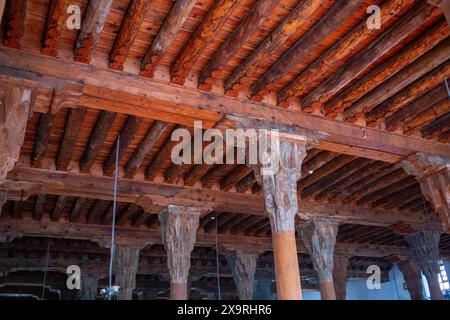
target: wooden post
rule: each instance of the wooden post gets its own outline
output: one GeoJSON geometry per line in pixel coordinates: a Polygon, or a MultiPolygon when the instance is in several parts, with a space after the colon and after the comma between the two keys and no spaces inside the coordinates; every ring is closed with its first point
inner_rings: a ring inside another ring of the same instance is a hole
{"type": "Polygon", "coordinates": [[[411,297],[411,300],[423,300],[422,282],[422,278],[420,264],[416,261],[410,259],[406,259],[400,261],[396,263],[397,267],[399,268],[403,275],[406,285],[411,297]]]}
{"type": "Polygon", "coordinates": [[[81,279],[81,300],[95,300],[97,296],[98,292],[98,277],[94,275],[90,274],[83,274],[82,272],[81,279]]]}
{"type": "Polygon", "coordinates": [[[349,256],[340,254],[335,254],[334,257],[333,278],[336,297],[336,300],[346,300],[346,292],[347,278],[348,270],[349,256]]]}
{"type": "Polygon", "coordinates": [[[30,108],[31,90],[8,85],[8,84],[0,87],[0,185],[5,182],[7,173],[13,169],[15,164],[18,159],[21,147],[24,141],[25,132],[30,108]]]}
{"type": "Polygon", "coordinates": [[[119,292],[119,300],[132,300],[133,292],[135,288],[136,284],[136,275],[138,270],[139,264],[139,256],[141,248],[140,246],[120,245],[116,246],[115,255],[116,268],[115,273],[115,280],[116,284],[120,287],[119,292]]]}
{"type": "Polygon", "coordinates": [[[300,235],[301,236],[311,258],[319,279],[321,296],[322,300],[336,300],[335,290],[333,280],[333,268],[334,250],[338,228],[338,222],[330,219],[320,219],[316,218],[298,226],[297,229],[300,235]]]}
{"type": "Polygon", "coordinates": [[[170,296],[172,300],[188,300],[187,283],[190,266],[190,256],[195,244],[201,210],[200,208],[169,205],[166,210],[159,214],[161,224],[160,228],[163,242],[167,253],[167,261],[170,277],[170,296]]]}
{"type": "Polygon", "coordinates": [[[226,256],[229,267],[233,276],[234,282],[237,290],[238,296],[240,300],[253,300],[253,291],[254,277],[256,269],[258,254],[253,252],[250,252],[242,250],[237,250],[229,253],[226,256]]]}
{"type": "Polygon", "coordinates": [[[404,160],[401,164],[403,168],[408,174],[415,175],[419,181],[422,192],[424,196],[433,206],[439,215],[445,232],[450,232],[450,159],[437,156],[434,156],[423,153],[417,153],[404,160]]]}
{"type": "MultiPolygon", "coordinates": [[[[299,266],[295,235],[295,225],[294,220],[298,210],[297,187],[297,181],[300,177],[301,173],[301,165],[303,160],[306,155],[306,139],[297,141],[277,136],[280,139],[278,144],[273,144],[275,137],[267,133],[267,154],[269,154],[271,159],[267,164],[260,164],[255,172],[255,174],[262,183],[266,210],[270,219],[271,226],[278,299],[285,300],[298,300],[302,299],[299,266]]],[[[259,144],[261,148],[261,138],[259,144]]]]}
{"type": "Polygon", "coordinates": [[[417,260],[427,280],[432,301],[433,300],[443,300],[443,296],[439,284],[438,275],[440,271],[438,263],[439,255],[439,248],[438,248],[440,237],[440,231],[422,231],[406,238],[410,248],[411,256],[417,260]]]}

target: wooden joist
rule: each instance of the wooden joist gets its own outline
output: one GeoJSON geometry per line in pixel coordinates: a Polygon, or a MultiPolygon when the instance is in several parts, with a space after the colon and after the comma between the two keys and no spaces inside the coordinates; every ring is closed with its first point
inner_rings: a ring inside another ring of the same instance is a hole
{"type": "Polygon", "coordinates": [[[250,174],[253,170],[252,168],[246,165],[239,165],[238,167],[229,174],[221,179],[220,184],[221,189],[227,191],[231,189],[233,187],[242,179],[246,176],[250,174]]]}
{"type": "Polygon", "coordinates": [[[155,38],[146,53],[141,63],[141,70],[140,75],[152,78],[155,67],[164,56],[169,48],[173,43],[176,36],[188,18],[197,0],[177,0],[172,8],[155,38]]]}
{"type": "MultiPolygon", "coordinates": [[[[328,133],[329,137],[324,139],[316,148],[342,152],[343,146],[352,150],[354,154],[373,159],[379,159],[385,155],[384,161],[397,162],[414,152],[419,151],[437,155],[450,156],[450,148],[446,145],[422,139],[404,136],[370,128],[362,128],[356,125],[305,114],[298,111],[278,108],[261,103],[255,103],[244,100],[230,98],[222,95],[202,92],[138,77],[125,73],[120,73],[120,78],[115,70],[80,65],[3,47],[0,51],[0,65],[3,74],[14,79],[26,79],[32,83],[44,85],[41,75],[45,75],[45,86],[56,86],[69,81],[84,81],[84,93],[88,90],[90,95],[101,94],[102,98],[89,106],[98,109],[117,112],[176,123],[185,123],[186,117],[180,114],[184,112],[203,120],[204,128],[211,127],[226,114],[255,119],[262,119],[274,124],[284,124],[328,133]],[[125,101],[113,104],[106,98],[110,96],[125,101]],[[170,120],[166,117],[162,120],[162,115],[170,115],[170,120]],[[143,108],[143,105],[152,105],[152,108],[143,108]],[[132,105],[126,102],[134,101],[132,105]],[[215,115],[216,121],[212,120],[215,115]]],[[[85,94],[80,98],[80,105],[85,105],[85,94]]]]}
{"type": "Polygon", "coordinates": [[[56,166],[57,170],[67,170],[68,167],[73,155],[79,134],[83,121],[86,110],[85,107],[81,109],[70,109],[68,117],[66,122],[67,124],[64,131],[64,136],[59,148],[58,155],[56,162],[56,166]]]}
{"type": "Polygon", "coordinates": [[[91,135],[90,139],[83,156],[80,162],[80,170],[89,170],[92,165],[93,164],[103,145],[106,137],[116,117],[116,113],[106,111],[102,111],[99,116],[97,122],[93,131],[91,135]]]}
{"type": "Polygon", "coordinates": [[[216,33],[222,26],[229,17],[237,5],[238,1],[236,0],[217,0],[214,4],[203,21],[201,23],[189,40],[182,51],[178,56],[171,68],[171,82],[178,84],[184,84],[185,80],[189,73],[192,67],[197,61],[204,50],[210,42],[210,38],[215,36],[216,33]]]}
{"type": "Polygon", "coordinates": [[[21,46],[21,41],[24,33],[25,25],[25,17],[26,13],[27,1],[25,0],[14,0],[10,1],[6,1],[6,5],[4,11],[4,17],[5,31],[3,37],[3,44],[9,47],[19,49],[21,46]]]}
{"type": "Polygon", "coordinates": [[[103,216],[103,214],[108,207],[109,206],[109,202],[108,201],[100,200],[96,200],[87,217],[87,223],[93,224],[94,223],[100,223],[100,221],[103,216]]]}
{"type": "Polygon", "coordinates": [[[221,75],[222,71],[229,61],[249,40],[262,26],[275,8],[282,1],[278,0],[262,0],[257,2],[245,19],[239,25],[234,31],[232,35],[224,42],[215,55],[208,64],[202,71],[199,77],[199,89],[210,91],[216,79],[221,75]]]}
{"type": "Polygon", "coordinates": [[[421,113],[416,113],[416,117],[407,122],[404,127],[404,133],[409,134],[413,134],[422,127],[426,128],[427,125],[438,119],[439,119],[450,111],[450,99],[448,98],[432,106],[427,110],[421,113]]]}
{"type": "MultiPolygon", "coordinates": [[[[402,0],[391,0],[383,3],[380,7],[381,15],[381,29],[368,28],[366,18],[352,31],[344,38],[338,42],[325,53],[323,57],[319,58],[278,94],[279,103],[284,101],[291,96],[302,96],[309,92],[317,86],[324,79],[329,76],[344,64],[350,57],[354,56],[363,49],[365,45],[376,38],[382,31],[390,27],[398,17],[405,13],[416,2],[413,0],[406,1],[402,0]]],[[[304,111],[312,111],[305,108],[304,111]]]]}
{"type": "Polygon", "coordinates": [[[423,28],[423,25],[430,25],[440,17],[440,10],[424,3],[415,7],[398,21],[392,28],[386,31],[371,45],[360,52],[357,57],[351,60],[348,64],[326,80],[309,94],[302,99],[302,105],[306,107],[312,107],[314,110],[314,104],[322,105],[326,103],[348,85],[352,81],[364,73],[367,68],[386,54],[395,46],[405,39],[413,32],[419,28],[423,28]]]}
{"type": "Polygon", "coordinates": [[[102,31],[110,10],[113,0],[90,0],[84,14],[82,25],[76,43],[74,50],[74,57],[75,61],[86,63],[89,63],[97,45],[102,31]]]}
{"type": "Polygon", "coordinates": [[[119,33],[115,40],[114,45],[109,57],[109,67],[118,70],[123,70],[123,66],[126,61],[132,45],[139,31],[145,16],[152,2],[151,0],[132,0],[129,5],[121,26],[119,33]]]}
{"type": "Polygon", "coordinates": [[[33,213],[33,219],[40,221],[42,218],[45,211],[46,194],[40,194],[36,196],[33,213]]]}
{"type": "Polygon", "coordinates": [[[63,195],[59,195],[57,200],[52,212],[51,211],[51,216],[50,216],[52,221],[59,221],[60,218],[65,206],[68,199],[67,200],[67,196],[63,195]]]}
{"type": "Polygon", "coordinates": [[[69,218],[70,222],[77,222],[79,219],[81,215],[83,209],[87,200],[86,198],[80,197],[78,198],[77,198],[73,207],[69,215],[69,218]]]}
{"type": "Polygon", "coordinates": [[[48,147],[50,136],[51,129],[53,124],[53,115],[49,112],[47,113],[41,113],[39,117],[38,129],[37,133],[36,142],[34,146],[32,159],[33,165],[37,165],[45,153],[48,147]]]}
{"type": "Polygon", "coordinates": [[[66,22],[66,11],[69,4],[69,0],[50,0],[49,6],[44,33],[42,38],[42,42],[41,53],[52,56],[57,56],[58,43],[60,39],[61,32],[66,22]]]}
{"type": "Polygon", "coordinates": [[[309,30],[307,34],[303,37],[293,46],[261,77],[251,86],[250,94],[258,101],[262,100],[263,96],[271,91],[272,86],[282,79],[295,68],[299,61],[304,60],[312,48],[314,48],[320,44],[334,31],[342,26],[348,18],[352,16],[357,9],[363,2],[363,0],[356,0],[350,1],[342,0],[338,0],[323,18],[309,30]]]}
{"type": "MultiPolygon", "coordinates": [[[[243,213],[251,212],[255,215],[265,216],[263,196],[246,193],[228,192],[217,190],[210,190],[164,184],[155,182],[131,180],[132,179],[120,178],[118,185],[118,201],[122,202],[139,204],[142,197],[151,200],[153,205],[164,206],[172,204],[196,206],[213,209],[220,212],[243,213]]],[[[23,167],[14,169],[8,175],[6,186],[9,190],[13,190],[26,188],[27,194],[38,194],[43,193],[73,197],[84,197],[111,201],[113,197],[113,177],[95,177],[82,174],[23,167]]],[[[423,222],[424,217],[415,213],[390,211],[356,207],[348,207],[338,204],[330,204],[304,200],[298,202],[299,213],[305,218],[317,216],[327,216],[332,215],[336,218],[349,223],[384,226],[388,226],[402,221],[419,227],[423,222]]],[[[381,176],[380,181],[389,182],[399,178],[396,172],[394,179],[381,176]]],[[[367,194],[378,189],[380,184],[376,183],[371,187],[367,188],[367,194]]],[[[400,169],[400,175],[404,176],[404,172],[400,169]]],[[[355,200],[360,199],[359,195],[355,200]]]]}

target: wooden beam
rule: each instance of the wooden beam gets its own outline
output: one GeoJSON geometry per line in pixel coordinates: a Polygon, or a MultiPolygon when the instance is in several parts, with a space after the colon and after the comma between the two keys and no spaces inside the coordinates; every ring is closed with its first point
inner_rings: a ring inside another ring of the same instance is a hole
{"type": "Polygon", "coordinates": [[[47,15],[45,28],[43,33],[41,51],[44,54],[52,56],[57,56],[57,49],[62,29],[66,21],[66,14],[67,8],[69,4],[69,0],[51,0],[49,6],[47,15]]]}
{"type": "Polygon", "coordinates": [[[155,121],[151,126],[135,151],[125,166],[124,170],[127,176],[132,175],[141,165],[145,157],[148,153],[160,139],[165,133],[169,128],[169,124],[161,121],[155,121]]]}
{"type": "Polygon", "coordinates": [[[372,44],[360,52],[357,57],[353,59],[346,66],[323,82],[309,94],[302,99],[302,106],[314,108],[314,104],[323,105],[337,94],[353,80],[362,74],[368,67],[388,53],[394,47],[400,43],[416,30],[424,25],[430,24],[438,19],[440,15],[439,9],[429,6],[425,3],[414,7],[414,9],[401,18],[395,25],[395,26],[387,31],[372,44]]]}
{"type": "Polygon", "coordinates": [[[178,56],[171,68],[171,82],[182,85],[183,84],[191,69],[210,42],[211,37],[214,37],[215,35],[229,17],[237,5],[239,1],[235,0],[218,0],[215,3],[194,33],[186,44],[183,50],[178,56]]]}
{"type": "Polygon", "coordinates": [[[40,221],[45,211],[46,194],[40,194],[36,196],[33,213],[33,219],[40,221]]]}
{"type": "Polygon", "coordinates": [[[450,39],[447,39],[415,62],[404,69],[399,73],[393,76],[382,84],[359,100],[349,108],[344,111],[344,117],[349,118],[360,112],[366,112],[368,120],[375,120],[384,116],[384,107],[378,107],[378,105],[412,83],[436,68],[442,69],[437,72],[440,76],[434,76],[442,79],[446,75],[450,74],[450,63],[444,64],[450,54],[450,39]],[[438,67],[443,63],[442,67],[438,67]]]}
{"type": "Polygon", "coordinates": [[[221,179],[220,184],[221,189],[227,191],[231,189],[233,187],[242,179],[246,176],[250,174],[253,170],[252,168],[246,165],[239,165],[238,167],[229,174],[221,179]]]}
{"type": "Polygon", "coordinates": [[[94,52],[100,38],[100,36],[107,18],[113,1],[111,0],[90,0],[84,14],[82,25],[74,49],[74,60],[80,62],[85,63],[89,63],[93,52],[94,52]]]}
{"type": "Polygon", "coordinates": [[[97,200],[94,205],[91,209],[87,217],[87,222],[91,224],[98,224],[103,216],[103,214],[108,207],[110,202],[102,200],[97,200]]]}
{"type": "Polygon", "coordinates": [[[171,45],[172,45],[175,38],[188,18],[197,0],[177,0],[173,6],[162,26],[142,60],[141,65],[141,75],[147,77],[153,77],[153,73],[156,66],[164,56],[171,45]]]}
{"type": "Polygon", "coordinates": [[[67,201],[67,196],[63,195],[59,195],[56,203],[51,214],[51,220],[54,221],[59,221],[59,220],[64,209],[67,201]]]}
{"type": "Polygon", "coordinates": [[[287,110],[260,103],[255,103],[244,100],[231,98],[221,95],[208,93],[137,77],[133,75],[95,67],[69,63],[48,57],[2,47],[0,51],[0,66],[2,74],[6,74],[9,78],[25,80],[45,86],[58,86],[69,81],[83,81],[85,92],[80,101],[81,106],[88,91],[90,95],[101,94],[102,98],[89,106],[94,108],[161,120],[161,115],[176,112],[177,116],[171,116],[170,122],[182,124],[185,117],[181,113],[189,114],[203,120],[205,129],[205,117],[216,116],[216,120],[210,120],[210,128],[222,117],[224,113],[252,119],[262,119],[274,124],[281,124],[324,132],[331,135],[321,142],[328,144],[321,147],[320,142],[317,148],[333,151],[341,150],[343,145],[351,147],[358,153],[365,157],[378,159],[381,154],[398,156],[394,162],[414,152],[419,151],[437,155],[450,156],[450,147],[447,145],[370,128],[362,128],[356,125],[314,116],[302,113],[297,110],[287,110]],[[133,105],[122,102],[112,105],[108,97],[120,100],[135,101],[133,105]],[[110,88],[100,90],[105,85],[110,88]],[[143,107],[152,104],[152,108],[143,107]],[[370,152],[376,151],[375,155],[370,152]]]}
{"type": "Polygon", "coordinates": [[[256,80],[260,73],[263,65],[268,61],[274,61],[276,58],[276,53],[280,51],[286,41],[299,30],[307,30],[316,22],[312,17],[323,10],[327,10],[331,2],[321,0],[317,1],[313,0],[306,1],[301,1],[275,29],[246,59],[246,60],[237,67],[230,76],[225,79],[224,86],[228,95],[236,97],[240,89],[245,85],[249,85],[252,80],[256,80]]]}
{"type": "Polygon", "coordinates": [[[70,109],[66,122],[63,139],[60,145],[56,162],[56,166],[57,170],[67,170],[73,154],[78,137],[83,121],[86,110],[85,107],[81,109],[70,109]]]}
{"type": "Polygon", "coordinates": [[[431,106],[431,108],[421,113],[415,113],[418,115],[410,121],[406,123],[403,130],[407,134],[412,134],[421,127],[424,127],[448,113],[450,109],[450,99],[447,98],[441,102],[431,106]]]}
{"type": "Polygon", "coordinates": [[[123,65],[126,61],[130,50],[139,31],[145,16],[152,2],[151,0],[132,0],[129,5],[121,26],[121,28],[115,40],[114,45],[109,57],[109,67],[118,70],[123,70],[123,65]]]}
{"type": "Polygon", "coordinates": [[[47,150],[49,142],[51,130],[53,124],[53,120],[54,116],[49,112],[47,113],[41,113],[39,116],[39,120],[36,141],[34,146],[32,160],[34,165],[38,166],[41,159],[47,150]]]}
{"type": "MultiPolygon", "coordinates": [[[[192,188],[146,181],[140,181],[122,178],[118,181],[118,201],[122,202],[139,204],[140,199],[147,198],[155,205],[166,206],[170,204],[208,207],[220,212],[240,213],[266,216],[262,195],[249,194],[192,188]]],[[[111,186],[114,178],[108,177],[95,177],[83,174],[64,172],[58,172],[42,169],[21,167],[23,168],[16,168],[8,174],[8,179],[5,186],[10,190],[24,190],[28,195],[44,193],[58,195],[62,194],[72,197],[85,197],[111,201],[113,197],[113,190],[111,186]]],[[[337,204],[331,204],[300,200],[298,204],[299,210],[303,218],[318,216],[323,216],[327,217],[331,215],[345,223],[350,223],[383,226],[389,226],[401,221],[420,227],[427,218],[415,213],[382,210],[358,207],[350,207],[337,204]]],[[[387,177],[381,180],[388,181],[387,177]]],[[[368,193],[373,189],[369,188],[368,193]]]]}
{"type": "Polygon", "coordinates": [[[3,42],[4,45],[10,47],[18,49],[21,47],[21,43],[24,32],[25,26],[25,17],[26,13],[27,1],[25,0],[13,0],[11,1],[7,1],[4,11],[4,18],[5,30],[3,42]]]}
{"type": "Polygon", "coordinates": [[[70,222],[78,222],[79,218],[87,200],[88,199],[80,197],[78,198],[77,198],[73,207],[69,215],[69,218],[70,222]]]}
{"type": "Polygon", "coordinates": [[[285,88],[278,94],[279,102],[284,102],[289,96],[302,96],[311,91],[322,81],[335,72],[347,61],[358,52],[363,49],[366,44],[373,40],[382,32],[391,26],[395,21],[415,4],[414,0],[405,1],[403,0],[391,0],[383,3],[380,7],[380,25],[383,27],[379,29],[368,28],[366,19],[363,19],[358,26],[346,36],[331,47],[322,57],[318,59],[305,70],[285,88]]]}
{"type": "Polygon", "coordinates": [[[224,68],[232,57],[248,42],[253,35],[261,29],[263,25],[276,7],[280,4],[281,0],[262,0],[257,2],[250,12],[234,31],[230,37],[222,44],[215,55],[202,71],[199,77],[199,88],[210,91],[215,81],[221,74],[224,68]]]}
{"type": "Polygon", "coordinates": [[[104,143],[104,141],[116,117],[116,113],[105,111],[101,111],[97,121],[94,129],[90,137],[89,142],[82,158],[80,161],[80,170],[89,170],[99,153],[104,143]]]}
{"type": "Polygon", "coordinates": [[[250,94],[257,97],[257,101],[261,101],[264,95],[268,94],[276,83],[286,77],[288,73],[292,71],[299,62],[306,57],[311,50],[316,47],[329,37],[330,33],[341,27],[355,12],[361,5],[364,1],[360,0],[347,1],[345,0],[337,0],[333,6],[321,20],[312,27],[304,37],[303,37],[293,46],[260,78],[251,86],[250,94]]]}
{"type": "Polygon", "coordinates": [[[411,64],[421,56],[433,48],[450,34],[450,30],[445,22],[439,22],[422,35],[415,41],[406,47],[398,53],[362,77],[336,97],[325,104],[325,112],[328,117],[334,118],[366,94],[400,71],[404,68],[411,64]]]}
{"type": "Polygon", "coordinates": [[[436,132],[441,132],[446,129],[449,129],[450,125],[449,124],[450,117],[450,113],[447,113],[435,120],[431,123],[421,130],[422,135],[424,136],[428,136],[435,133],[436,132]]]}
{"type": "MultiPolygon", "coordinates": [[[[139,126],[143,119],[135,116],[128,116],[128,117],[123,126],[120,133],[120,141],[119,150],[122,152],[119,152],[119,164],[123,158],[126,154],[125,150],[126,151],[134,136],[139,126]]],[[[103,170],[105,175],[113,175],[115,168],[116,155],[117,143],[117,139],[115,144],[103,166],[103,170]]]]}

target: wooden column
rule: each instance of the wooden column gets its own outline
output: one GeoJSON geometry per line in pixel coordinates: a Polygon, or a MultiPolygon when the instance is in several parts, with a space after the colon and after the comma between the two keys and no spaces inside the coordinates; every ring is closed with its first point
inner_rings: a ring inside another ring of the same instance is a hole
{"type": "Polygon", "coordinates": [[[166,210],[159,214],[159,219],[161,223],[160,229],[163,243],[167,253],[167,261],[170,278],[170,295],[172,300],[188,300],[187,283],[190,266],[190,256],[195,244],[201,210],[198,208],[182,206],[169,205],[166,210]]]}
{"type": "Polygon", "coordinates": [[[410,252],[412,257],[417,260],[427,280],[432,301],[433,300],[443,300],[443,296],[439,284],[438,275],[440,271],[438,263],[439,257],[439,248],[438,248],[440,237],[440,231],[421,231],[421,232],[405,237],[409,245],[410,252]]]}
{"type": "Polygon", "coordinates": [[[15,164],[18,159],[21,147],[24,141],[25,132],[30,108],[31,90],[17,87],[6,84],[3,84],[0,88],[0,185],[5,182],[7,173],[13,169],[15,164]]]}
{"type": "Polygon", "coordinates": [[[115,251],[115,261],[116,265],[115,274],[115,283],[120,287],[119,292],[119,300],[132,300],[133,292],[136,286],[136,275],[138,270],[139,264],[139,256],[142,246],[117,245],[115,251]]]}
{"type": "Polygon", "coordinates": [[[322,300],[336,300],[335,290],[333,280],[333,268],[334,250],[338,228],[338,222],[330,219],[321,219],[315,218],[298,226],[297,229],[307,249],[319,278],[321,296],[322,300]]]}
{"type": "Polygon", "coordinates": [[[401,165],[407,173],[416,176],[420,184],[421,190],[424,196],[433,206],[439,215],[445,232],[450,233],[450,159],[430,155],[423,153],[416,153],[415,155],[411,156],[406,160],[402,161],[401,165]]]}
{"type": "Polygon", "coordinates": [[[253,300],[253,293],[254,277],[256,269],[258,254],[253,252],[250,252],[242,250],[237,250],[231,252],[226,255],[228,265],[233,276],[234,282],[237,290],[238,296],[240,300],[253,300]]]}
{"type": "Polygon", "coordinates": [[[82,272],[81,279],[81,300],[95,300],[97,296],[98,292],[98,280],[99,280],[97,276],[90,274],[83,274],[82,272]]]}
{"type": "Polygon", "coordinates": [[[271,223],[272,237],[276,277],[278,299],[285,300],[298,300],[302,299],[299,268],[295,235],[295,225],[294,220],[298,210],[297,187],[297,182],[301,174],[301,165],[303,160],[306,155],[306,137],[303,139],[294,140],[294,135],[289,138],[280,137],[279,144],[272,144],[272,140],[276,138],[267,133],[267,153],[271,159],[268,164],[262,164],[257,167],[255,174],[261,182],[264,195],[265,207],[271,223]],[[277,165],[274,170],[270,168],[277,165]]]}
{"type": "Polygon", "coordinates": [[[412,300],[423,300],[422,281],[421,269],[420,264],[416,261],[409,259],[404,259],[396,263],[397,267],[399,268],[402,273],[412,300]]]}
{"type": "Polygon", "coordinates": [[[346,300],[346,290],[348,270],[349,256],[340,254],[334,254],[334,258],[333,277],[336,300],[346,300]]]}

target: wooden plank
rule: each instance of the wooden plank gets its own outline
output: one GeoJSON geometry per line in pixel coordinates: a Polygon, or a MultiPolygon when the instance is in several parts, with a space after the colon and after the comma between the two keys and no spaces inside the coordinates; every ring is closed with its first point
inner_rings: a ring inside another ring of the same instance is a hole
{"type": "Polygon", "coordinates": [[[121,26],[119,33],[116,38],[111,52],[109,58],[109,67],[118,70],[123,70],[123,65],[126,61],[130,50],[139,31],[145,16],[152,2],[151,0],[132,0],[129,5],[121,26]]]}
{"type": "Polygon", "coordinates": [[[86,110],[84,109],[70,109],[66,122],[63,139],[60,145],[56,162],[56,166],[57,170],[67,170],[73,154],[78,137],[83,121],[86,110]]]}
{"type": "Polygon", "coordinates": [[[169,48],[173,43],[176,36],[188,18],[196,2],[195,0],[177,0],[173,6],[157,35],[150,46],[141,62],[141,75],[147,77],[152,77],[154,69],[159,62],[164,56],[169,48]]]}
{"type": "Polygon", "coordinates": [[[116,117],[116,113],[106,111],[102,111],[99,116],[94,129],[90,137],[89,142],[82,158],[80,161],[80,170],[89,170],[94,162],[102,147],[105,139],[116,117]]]}
{"type": "Polygon", "coordinates": [[[250,39],[263,25],[276,7],[280,4],[281,0],[262,0],[257,2],[246,17],[233,32],[231,36],[222,44],[215,55],[202,71],[199,77],[199,89],[210,91],[216,79],[220,76],[222,71],[229,61],[250,39]]]}
{"type": "Polygon", "coordinates": [[[439,9],[429,6],[425,3],[415,6],[414,9],[400,19],[393,28],[387,31],[372,44],[359,53],[358,56],[343,68],[325,81],[312,92],[302,99],[302,105],[306,107],[312,107],[314,110],[314,104],[323,105],[337,94],[354,79],[361,75],[371,65],[385,55],[395,46],[405,39],[413,32],[419,28],[424,24],[431,23],[439,18],[440,14],[439,9]]]}
{"type": "Polygon", "coordinates": [[[216,32],[221,29],[223,25],[237,5],[239,1],[235,0],[217,0],[215,3],[194,33],[186,44],[183,50],[178,56],[171,68],[171,82],[182,85],[188,75],[190,70],[210,42],[210,38],[215,36],[216,32]]]}
{"type": "MultiPolygon", "coordinates": [[[[165,206],[170,204],[208,207],[221,212],[240,213],[266,216],[262,195],[185,187],[154,182],[133,180],[125,178],[120,178],[118,184],[118,201],[128,203],[138,203],[142,197],[148,198],[154,205],[165,206]]],[[[29,193],[43,193],[59,195],[63,194],[72,197],[85,197],[108,201],[113,200],[113,177],[95,177],[83,174],[22,167],[13,169],[8,175],[6,187],[11,190],[23,188],[29,183],[29,193]]],[[[367,225],[388,226],[402,221],[413,225],[420,226],[424,223],[429,223],[426,217],[414,212],[375,209],[359,207],[351,207],[338,204],[332,204],[299,200],[299,212],[302,219],[310,217],[327,217],[331,215],[343,222],[367,225]]],[[[437,225],[441,224],[436,220],[437,225]]]]}
{"type": "Polygon", "coordinates": [[[160,139],[169,127],[169,124],[159,121],[155,121],[151,126],[135,151],[125,166],[124,170],[126,176],[132,175],[141,165],[145,157],[148,153],[160,139]]]}
{"type": "Polygon", "coordinates": [[[74,60],[83,63],[89,63],[91,59],[92,54],[96,47],[111,7],[113,0],[90,0],[84,14],[82,25],[74,49],[74,60]]]}
{"type": "Polygon", "coordinates": [[[268,94],[271,90],[272,86],[285,77],[297,65],[299,61],[305,58],[311,50],[328,38],[329,34],[336,30],[344,24],[346,20],[352,16],[356,10],[365,1],[361,0],[346,1],[348,0],[337,0],[333,6],[321,20],[312,27],[304,37],[303,37],[293,46],[261,77],[251,86],[250,94],[255,97],[257,101],[261,101],[264,95],[268,94]]]}
{"type": "Polygon", "coordinates": [[[230,76],[225,79],[224,86],[228,95],[236,97],[243,85],[248,85],[251,78],[256,78],[259,73],[258,71],[265,62],[273,60],[274,53],[298,30],[302,29],[306,30],[314,24],[313,16],[320,10],[322,6],[326,6],[330,2],[323,0],[307,0],[300,2],[276,28],[246,59],[246,60],[237,67],[230,76]]]}
{"type": "Polygon", "coordinates": [[[50,2],[46,20],[46,24],[43,35],[42,40],[41,52],[46,55],[55,56],[57,55],[57,49],[62,29],[66,21],[66,14],[67,8],[69,4],[69,0],[51,0],[50,2]]]}
{"type": "Polygon", "coordinates": [[[4,19],[5,31],[3,43],[6,46],[13,48],[19,49],[21,46],[21,41],[24,34],[25,25],[25,21],[27,2],[26,0],[14,0],[10,1],[7,1],[4,11],[4,19]]]}
{"type": "MultiPolygon", "coordinates": [[[[152,104],[152,108],[144,107],[138,110],[140,116],[151,118],[148,114],[155,114],[154,110],[164,107],[159,113],[168,112],[169,108],[182,109],[201,120],[205,112],[215,113],[219,117],[224,114],[253,119],[262,119],[274,124],[281,124],[324,132],[331,135],[323,141],[329,142],[326,148],[331,151],[343,145],[405,156],[418,151],[450,157],[450,147],[445,144],[383,131],[377,129],[365,128],[345,122],[318,117],[302,113],[297,110],[289,110],[278,108],[262,103],[255,103],[247,100],[235,99],[222,95],[202,92],[149,79],[140,78],[133,75],[95,67],[69,63],[48,57],[2,47],[0,51],[0,64],[3,73],[7,73],[9,77],[30,80],[47,85],[56,86],[69,81],[83,81],[86,86],[90,85],[100,87],[108,86],[105,95],[110,93],[131,100],[137,97],[143,97],[152,104]],[[45,80],[55,78],[55,82],[43,82],[43,74],[45,80]]],[[[121,103],[113,110],[103,105],[105,99],[100,99],[90,107],[129,114],[136,114],[136,106],[121,103]]],[[[171,117],[172,123],[180,123],[183,117],[171,117]]]]}

